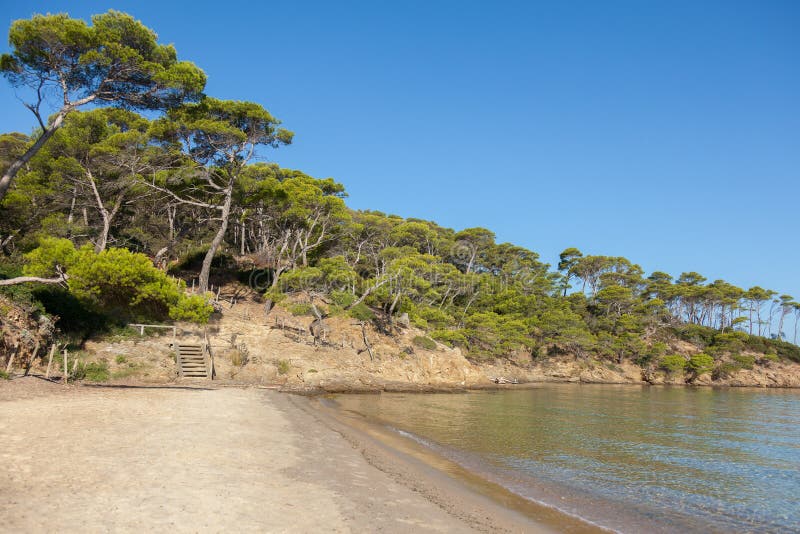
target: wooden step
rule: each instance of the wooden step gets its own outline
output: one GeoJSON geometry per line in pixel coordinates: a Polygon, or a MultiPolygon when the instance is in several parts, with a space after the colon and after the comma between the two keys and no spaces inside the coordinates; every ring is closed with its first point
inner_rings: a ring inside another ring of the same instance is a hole
{"type": "Polygon", "coordinates": [[[208,370],[206,366],[206,361],[204,351],[204,347],[200,345],[178,344],[176,347],[177,359],[179,366],[179,376],[189,378],[208,378],[208,370]]]}

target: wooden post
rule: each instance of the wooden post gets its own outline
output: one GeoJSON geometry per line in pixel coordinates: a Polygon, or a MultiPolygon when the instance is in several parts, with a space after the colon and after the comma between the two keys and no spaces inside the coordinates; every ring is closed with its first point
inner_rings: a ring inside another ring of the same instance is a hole
{"type": "Polygon", "coordinates": [[[52,362],[54,354],[57,348],[57,343],[53,343],[49,355],[48,364],[46,373],[45,378],[49,378],[52,362]]]}
{"type": "Polygon", "coordinates": [[[5,373],[9,375],[13,366],[13,363],[16,355],[19,351],[20,350],[20,346],[18,344],[14,351],[9,358],[5,373]]]}
{"type": "Polygon", "coordinates": [[[33,361],[37,354],[40,346],[41,340],[37,337],[34,348],[31,354],[25,369],[24,376],[28,376],[31,367],[33,363],[33,361]]]}
{"type": "Polygon", "coordinates": [[[68,350],[65,348],[63,351],[64,369],[63,383],[66,385],[68,381],[68,350]]]}

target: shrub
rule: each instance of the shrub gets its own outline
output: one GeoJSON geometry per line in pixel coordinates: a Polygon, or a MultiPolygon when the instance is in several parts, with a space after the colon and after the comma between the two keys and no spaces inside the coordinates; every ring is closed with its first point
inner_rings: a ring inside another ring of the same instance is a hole
{"type": "Polygon", "coordinates": [[[676,329],[676,334],[682,339],[691,343],[705,347],[712,344],[717,331],[709,327],[693,324],[686,324],[676,329]]]}
{"type": "Polygon", "coordinates": [[[10,375],[3,370],[0,370],[0,379],[9,380],[10,380],[10,375]]]}
{"type": "Polygon", "coordinates": [[[277,364],[277,369],[279,374],[281,375],[285,375],[289,372],[290,368],[290,364],[288,360],[280,360],[277,364]]]}
{"type": "Polygon", "coordinates": [[[83,368],[83,378],[90,381],[97,382],[103,382],[109,380],[109,374],[108,365],[104,360],[99,362],[91,362],[84,365],[79,365],[78,368],[83,368]]]}
{"type": "Polygon", "coordinates": [[[677,354],[668,355],[662,356],[659,362],[659,367],[671,373],[682,372],[686,367],[687,363],[686,359],[682,356],[677,354]]]}
{"type": "Polygon", "coordinates": [[[155,267],[146,255],[119,248],[113,248],[96,253],[90,244],[76,250],[70,240],[54,238],[43,238],[39,247],[24,256],[28,262],[24,273],[34,276],[52,276],[58,266],[66,270],[69,277],[68,282],[69,292],[88,306],[96,310],[123,318],[167,318],[206,323],[214,309],[202,296],[184,294],[185,283],[174,279],[155,267]]]}
{"type": "Polygon", "coordinates": [[[436,350],[437,346],[436,342],[432,339],[428,337],[424,336],[415,336],[412,341],[415,346],[428,350],[436,350]]]}
{"type": "Polygon", "coordinates": [[[780,358],[784,358],[800,363],[800,346],[791,343],[783,340],[768,340],[769,348],[765,352],[772,352],[777,354],[780,358]]]}
{"type": "Polygon", "coordinates": [[[773,353],[767,353],[762,356],[761,359],[765,361],[773,362],[777,362],[781,359],[780,358],[777,354],[773,353]]]}
{"type": "Polygon", "coordinates": [[[426,325],[435,328],[445,328],[455,323],[455,319],[451,315],[436,307],[424,306],[419,306],[410,314],[412,321],[419,319],[426,325]]]}
{"type": "Polygon", "coordinates": [[[348,315],[353,318],[360,321],[365,321],[365,322],[373,320],[375,316],[373,311],[367,305],[362,302],[352,308],[348,311],[348,315]]]}
{"type": "Polygon", "coordinates": [[[743,349],[746,342],[750,336],[743,332],[737,332],[736,331],[718,334],[714,337],[714,345],[719,351],[737,352],[743,349]]]}
{"type": "Polygon", "coordinates": [[[459,330],[437,330],[430,333],[430,337],[451,347],[456,346],[464,346],[468,343],[465,337],[459,330]]]}
{"type": "Polygon", "coordinates": [[[116,356],[115,360],[117,364],[122,364],[126,362],[126,357],[122,355],[117,355],[119,356],[116,356]]]}
{"type": "Polygon", "coordinates": [[[752,369],[755,363],[755,357],[748,355],[736,354],[731,356],[732,360],[741,368],[746,369],[752,369]]]}
{"type": "Polygon", "coordinates": [[[292,315],[297,316],[306,316],[313,315],[312,308],[309,304],[305,303],[296,303],[288,305],[288,310],[292,315]]]}
{"type": "Polygon", "coordinates": [[[333,303],[342,308],[346,308],[352,304],[356,300],[356,296],[352,292],[346,291],[332,291],[330,295],[331,299],[333,303]]]}
{"type": "Polygon", "coordinates": [[[701,353],[691,356],[687,365],[689,369],[697,376],[707,373],[713,370],[714,366],[714,359],[707,354],[701,353]]]}
{"type": "Polygon", "coordinates": [[[645,367],[652,361],[660,359],[667,351],[667,346],[664,342],[656,341],[635,359],[635,363],[641,367],[645,367]]]}

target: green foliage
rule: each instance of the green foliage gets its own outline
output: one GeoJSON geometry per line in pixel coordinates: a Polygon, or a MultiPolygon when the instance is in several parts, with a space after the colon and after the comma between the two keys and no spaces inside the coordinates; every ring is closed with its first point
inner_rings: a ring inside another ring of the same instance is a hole
{"type": "Polygon", "coordinates": [[[127,362],[126,357],[122,355],[118,355],[115,359],[115,360],[117,364],[122,364],[127,362]]]}
{"type": "Polygon", "coordinates": [[[288,310],[292,315],[297,316],[309,316],[313,315],[313,313],[311,305],[306,303],[293,303],[288,306],[288,310]]]}
{"type": "Polygon", "coordinates": [[[471,355],[484,358],[495,358],[507,356],[515,351],[528,349],[532,348],[532,339],[527,335],[528,329],[524,320],[489,312],[475,314],[469,317],[462,332],[467,341],[467,345],[471,355]]]}
{"type": "Polygon", "coordinates": [[[727,378],[733,375],[737,372],[743,368],[737,363],[733,362],[723,362],[718,365],[713,371],[712,376],[715,379],[727,378]]]}
{"type": "Polygon", "coordinates": [[[705,347],[712,344],[715,336],[717,332],[713,329],[708,327],[696,324],[685,324],[675,330],[679,338],[702,347],[705,347]]]}
{"type": "Polygon", "coordinates": [[[422,328],[445,328],[450,325],[454,324],[455,321],[452,315],[439,308],[424,306],[420,306],[414,308],[410,314],[411,319],[414,324],[422,328]]]}
{"type": "Polygon", "coordinates": [[[0,57],[0,70],[14,85],[36,88],[40,81],[47,87],[61,88],[56,81],[65,80],[68,98],[75,94],[99,96],[101,100],[133,108],[154,109],[173,106],[186,99],[198,98],[204,88],[206,79],[203,72],[190,63],[177,61],[175,49],[170,45],[159,45],[156,40],[156,34],[129,15],[112,10],[92,17],[92,27],[82,20],[69,18],[67,14],[35,15],[30,19],[18,20],[13,23],[9,32],[9,43],[13,51],[0,57]]]}
{"type": "Polygon", "coordinates": [[[676,373],[684,371],[687,365],[686,357],[676,354],[661,356],[659,363],[660,368],[671,373],[676,373]]]}
{"type": "Polygon", "coordinates": [[[367,322],[372,321],[375,317],[374,313],[365,303],[361,303],[355,306],[354,306],[348,310],[348,315],[354,319],[361,321],[367,322]]]}
{"type": "Polygon", "coordinates": [[[335,290],[331,292],[330,296],[333,303],[342,308],[346,308],[351,305],[356,300],[356,296],[350,292],[346,291],[337,291],[335,290]]]}
{"type": "Polygon", "coordinates": [[[464,347],[467,346],[467,339],[461,331],[455,330],[435,330],[430,333],[430,337],[435,340],[445,344],[451,347],[458,346],[464,347]]]}
{"type": "Polygon", "coordinates": [[[691,356],[687,365],[688,369],[697,376],[707,373],[712,371],[715,363],[713,357],[703,353],[699,353],[691,356]]]}
{"type": "Polygon", "coordinates": [[[731,355],[731,358],[740,368],[749,370],[754,368],[755,362],[755,357],[750,355],[739,354],[731,355]]]}
{"type": "MultiPolygon", "coordinates": [[[[82,378],[94,382],[104,382],[109,379],[110,375],[107,362],[101,360],[98,362],[91,362],[84,364],[79,364],[79,369],[82,369],[82,378]]],[[[74,377],[78,379],[80,378],[74,377]]]]}
{"type": "Polygon", "coordinates": [[[171,278],[155,267],[145,255],[131,252],[125,249],[110,249],[97,253],[88,245],[76,250],[68,239],[44,238],[39,247],[25,255],[28,262],[25,268],[27,275],[44,276],[55,271],[65,271],[68,277],[67,282],[70,294],[95,311],[114,315],[118,318],[160,318],[171,317],[178,320],[188,320],[202,324],[207,322],[214,308],[203,297],[186,295],[184,283],[171,278]]]}
{"type": "Polygon", "coordinates": [[[169,313],[170,318],[180,321],[184,321],[199,324],[207,324],[214,310],[210,302],[211,296],[204,297],[199,295],[187,295],[182,293],[178,298],[176,302],[170,306],[169,313]]]}
{"type": "Polygon", "coordinates": [[[668,349],[666,343],[660,341],[656,341],[637,358],[635,360],[636,364],[642,367],[646,367],[651,362],[660,360],[661,357],[665,355],[668,349]]]}
{"type": "Polygon", "coordinates": [[[290,368],[290,364],[288,360],[279,360],[277,363],[277,370],[280,375],[285,375],[289,372],[290,368]]]}
{"type": "Polygon", "coordinates": [[[436,342],[432,339],[428,337],[424,336],[415,336],[411,342],[416,346],[428,350],[436,350],[437,346],[436,342]]]}
{"type": "Polygon", "coordinates": [[[0,370],[0,379],[5,380],[10,380],[10,378],[9,374],[4,371],[6,370],[0,370]]]}

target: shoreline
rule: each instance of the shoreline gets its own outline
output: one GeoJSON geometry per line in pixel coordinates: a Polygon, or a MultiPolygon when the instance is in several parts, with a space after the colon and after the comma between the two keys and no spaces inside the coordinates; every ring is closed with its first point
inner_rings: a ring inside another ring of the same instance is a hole
{"type": "Polygon", "coordinates": [[[440,455],[428,447],[352,412],[346,412],[330,405],[336,401],[328,401],[325,396],[288,396],[300,410],[310,410],[320,423],[338,433],[363,455],[370,464],[399,482],[419,492],[452,515],[483,531],[596,533],[613,531],[548,505],[527,499],[440,455]]]}
{"type": "MultiPolygon", "coordinates": [[[[800,390],[800,386],[789,385],[765,386],[750,384],[661,383],[610,381],[608,382],[571,380],[547,380],[510,384],[498,384],[494,383],[465,385],[457,384],[421,384],[409,382],[368,385],[357,383],[334,382],[330,384],[307,386],[291,384],[273,386],[280,392],[299,396],[314,397],[336,394],[368,394],[395,393],[426,393],[459,394],[477,391],[525,390],[551,385],[594,386],[623,386],[645,388],[674,388],[736,390],[742,389],[767,390],[800,390]]],[[[233,385],[245,387],[261,385],[253,383],[238,383],[233,385]]]]}

